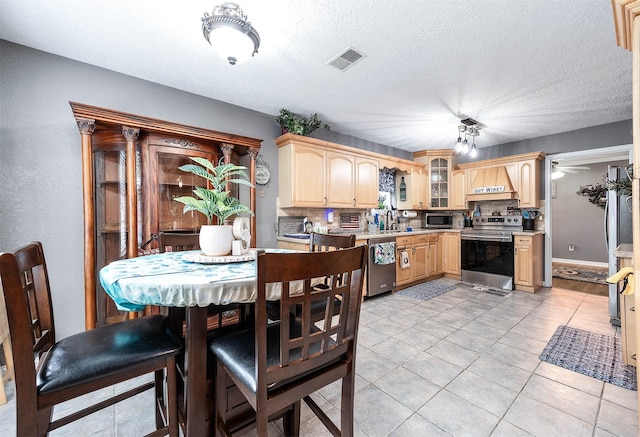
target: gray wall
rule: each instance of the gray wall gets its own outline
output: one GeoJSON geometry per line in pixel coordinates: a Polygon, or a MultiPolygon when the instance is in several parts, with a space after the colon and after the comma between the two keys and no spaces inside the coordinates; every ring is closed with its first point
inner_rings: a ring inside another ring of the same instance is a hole
{"type": "MultiPolygon", "coordinates": [[[[477,160],[491,159],[506,156],[539,151],[551,154],[630,144],[632,143],[632,119],[551,135],[478,149],[479,153],[477,160]]],[[[472,161],[467,157],[460,157],[459,163],[472,161]]]]}
{"type": "Polygon", "coordinates": [[[555,187],[556,197],[551,200],[553,211],[553,229],[552,258],[608,263],[608,255],[605,242],[604,227],[605,210],[589,202],[587,197],[576,194],[580,187],[599,183],[603,183],[603,176],[607,174],[607,165],[614,165],[625,166],[629,163],[625,161],[615,161],[602,163],[588,164],[589,170],[582,170],[576,173],[567,173],[562,178],[555,180],[555,187]],[[569,244],[575,245],[575,251],[570,252],[568,248],[569,244]]]}
{"type": "MultiPolygon", "coordinates": [[[[257,246],[262,247],[275,247],[276,198],[278,193],[277,168],[277,149],[273,141],[281,132],[273,116],[260,113],[181,91],[0,40],[0,241],[0,251],[10,250],[33,240],[41,240],[47,257],[59,339],[84,329],[83,272],[83,204],[81,178],[81,149],[80,136],[68,102],[73,101],[180,123],[263,139],[261,154],[272,170],[272,180],[263,197],[257,197],[257,246]]],[[[369,150],[379,150],[385,147],[341,134],[341,143],[369,150]]]]}

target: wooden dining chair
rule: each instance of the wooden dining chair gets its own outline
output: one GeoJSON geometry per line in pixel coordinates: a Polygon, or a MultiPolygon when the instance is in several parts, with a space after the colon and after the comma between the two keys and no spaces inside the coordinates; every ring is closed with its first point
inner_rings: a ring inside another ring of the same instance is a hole
{"type": "Polygon", "coordinates": [[[7,398],[5,388],[7,381],[14,379],[14,371],[12,350],[6,310],[1,286],[0,289],[0,345],[3,351],[6,370],[3,375],[0,369],[0,405],[7,403],[7,398]]]}
{"type": "Polygon", "coordinates": [[[41,242],[33,242],[14,251],[0,254],[0,278],[4,292],[15,367],[17,436],[43,437],[49,432],[130,397],[155,387],[154,397],[156,430],[148,435],[178,435],[175,365],[175,357],[181,349],[180,341],[169,328],[164,317],[159,315],[134,319],[79,333],[56,342],[53,312],[48,275],[41,242]],[[155,379],[52,421],[54,405],[152,372],[155,379]],[[164,375],[165,371],[167,383],[167,403],[163,403],[164,375]]]}
{"type": "MultiPolygon", "coordinates": [[[[321,252],[346,248],[354,247],[356,239],[355,234],[325,234],[312,232],[310,236],[309,252],[321,252]]],[[[321,320],[324,316],[327,306],[326,302],[316,301],[311,309],[312,319],[321,320]]],[[[267,303],[267,313],[272,320],[279,320],[280,316],[278,302],[270,302],[267,303]]],[[[332,310],[335,316],[339,308],[339,302],[335,301],[332,310]]],[[[318,286],[322,286],[320,283],[318,286]]]]}
{"type": "Polygon", "coordinates": [[[356,344],[368,247],[364,245],[336,251],[305,253],[258,253],[257,258],[257,296],[254,329],[249,329],[220,337],[211,342],[210,347],[217,361],[216,376],[216,435],[228,435],[246,428],[246,417],[232,417],[226,414],[231,397],[227,392],[229,386],[227,378],[233,382],[235,390],[245,397],[251,407],[258,436],[266,436],[268,420],[285,410],[285,432],[289,435],[299,435],[300,401],[304,400],[327,428],[335,435],[352,436],[354,432],[353,422],[356,344]],[[339,429],[308,395],[337,380],[342,380],[341,416],[339,429]],[[299,305],[303,308],[299,317],[282,317],[278,323],[269,322],[266,312],[266,289],[273,286],[282,288],[280,304],[282,315],[296,312],[299,305]],[[325,301],[339,296],[340,308],[337,318],[328,313],[320,323],[312,323],[311,308],[314,301],[325,301]],[[329,277],[328,289],[317,289],[310,285],[315,279],[329,277]]]}
{"type": "Polygon", "coordinates": [[[200,249],[199,238],[199,233],[188,233],[170,232],[160,231],[158,234],[158,246],[160,253],[171,251],[171,252],[182,251],[196,250],[200,249]]]}

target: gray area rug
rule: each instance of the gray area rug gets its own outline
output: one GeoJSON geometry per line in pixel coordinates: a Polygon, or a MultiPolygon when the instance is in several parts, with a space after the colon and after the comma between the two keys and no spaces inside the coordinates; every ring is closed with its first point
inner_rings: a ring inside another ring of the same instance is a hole
{"type": "Polygon", "coordinates": [[[636,371],[635,367],[624,365],[622,355],[621,339],[612,336],[596,333],[566,326],[560,325],[549,341],[539,357],[540,360],[631,390],[637,390],[636,371]]]}
{"type": "Polygon", "coordinates": [[[435,280],[430,281],[412,286],[398,292],[399,295],[411,298],[425,301],[436,297],[456,288],[457,284],[452,284],[450,280],[435,279],[435,280]]]}
{"type": "Polygon", "coordinates": [[[608,271],[605,269],[588,268],[577,266],[554,265],[552,271],[552,276],[565,279],[601,284],[606,284],[606,280],[608,276],[608,271]]]}

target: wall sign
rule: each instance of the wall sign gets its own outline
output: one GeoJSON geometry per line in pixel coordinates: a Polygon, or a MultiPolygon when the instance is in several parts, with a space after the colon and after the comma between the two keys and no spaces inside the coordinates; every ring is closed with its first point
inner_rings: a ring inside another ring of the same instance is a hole
{"type": "Polygon", "coordinates": [[[481,187],[473,188],[473,194],[483,194],[496,193],[500,193],[505,191],[505,186],[492,186],[490,187],[481,187]]]}

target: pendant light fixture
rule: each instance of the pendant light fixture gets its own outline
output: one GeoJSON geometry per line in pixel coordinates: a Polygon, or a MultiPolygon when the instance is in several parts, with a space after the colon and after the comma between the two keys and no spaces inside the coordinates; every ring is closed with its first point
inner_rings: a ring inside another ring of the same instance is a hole
{"type": "Polygon", "coordinates": [[[455,151],[460,155],[468,155],[472,158],[476,158],[478,154],[477,146],[475,144],[475,137],[479,136],[480,132],[479,131],[480,127],[478,122],[470,118],[461,119],[462,124],[458,125],[458,138],[455,144],[455,151]],[[472,137],[472,143],[470,146],[467,138],[468,136],[472,137]],[[464,134],[464,140],[462,140],[462,134],[464,134]]]}
{"type": "Polygon", "coordinates": [[[258,52],[260,44],[260,38],[258,33],[248,20],[246,15],[238,4],[230,2],[225,2],[213,9],[212,16],[205,12],[202,21],[202,29],[204,37],[212,46],[218,55],[226,59],[232,65],[248,59],[258,52]]]}

